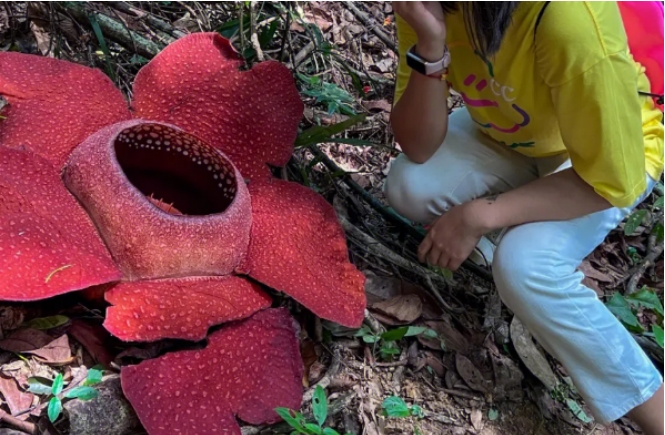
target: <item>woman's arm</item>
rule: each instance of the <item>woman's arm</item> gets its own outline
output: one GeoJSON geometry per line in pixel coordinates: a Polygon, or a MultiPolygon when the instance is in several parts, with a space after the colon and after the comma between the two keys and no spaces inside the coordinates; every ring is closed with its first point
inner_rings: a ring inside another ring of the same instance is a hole
{"type": "MultiPolygon", "coordinates": [[[[391,125],[396,139],[409,159],[415,162],[422,163],[429,159],[442,143],[447,131],[447,119],[448,115],[447,98],[448,91],[446,82],[413,72],[401,97],[393,109],[391,117],[391,125]]],[[[415,30],[418,38],[416,49],[418,55],[429,61],[435,61],[444,57],[446,32],[443,12],[438,2],[417,2],[393,2],[394,11],[415,30]]]]}
{"type": "Polygon", "coordinates": [[[597,193],[570,168],[558,173],[536,180],[525,185],[492,198],[477,199],[454,207],[434,222],[417,251],[420,261],[455,271],[470,254],[482,236],[491,230],[509,227],[531,222],[561,220],[568,220],[610,208],[611,204],[597,193]]]}
{"type": "Polygon", "coordinates": [[[610,208],[611,204],[605,199],[596,193],[592,187],[578,176],[572,168],[536,180],[525,185],[495,197],[475,200],[470,205],[479,216],[484,217],[482,225],[485,232],[531,222],[561,220],[569,220],[610,208]]]}

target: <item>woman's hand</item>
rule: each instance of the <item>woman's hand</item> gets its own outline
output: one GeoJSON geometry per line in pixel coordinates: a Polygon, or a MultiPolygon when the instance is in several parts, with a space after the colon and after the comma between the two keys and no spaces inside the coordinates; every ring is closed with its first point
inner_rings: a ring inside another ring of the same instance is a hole
{"type": "Polygon", "coordinates": [[[444,55],[446,39],[446,28],[443,11],[439,3],[435,1],[415,1],[411,2],[399,1],[394,1],[393,6],[394,12],[402,17],[414,30],[418,38],[418,43],[416,48],[418,55],[430,61],[435,61],[441,59],[444,55]]]}
{"type": "Polygon", "coordinates": [[[418,250],[418,257],[421,262],[453,271],[457,269],[470,255],[482,236],[489,230],[485,223],[486,217],[479,213],[477,202],[472,201],[452,208],[433,223],[418,250]]]}

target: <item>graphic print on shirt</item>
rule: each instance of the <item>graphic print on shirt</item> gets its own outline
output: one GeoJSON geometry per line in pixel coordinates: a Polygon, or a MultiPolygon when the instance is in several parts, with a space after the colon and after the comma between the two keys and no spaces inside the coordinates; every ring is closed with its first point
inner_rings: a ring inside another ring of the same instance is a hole
{"type": "MultiPolygon", "coordinates": [[[[489,87],[494,99],[484,98],[471,98],[465,91],[459,90],[463,100],[467,106],[480,108],[489,107],[494,107],[499,108],[499,102],[496,97],[499,97],[508,104],[521,117],[521,121],[515,123],[511,126],[501,126],[491,122],[485,123],[481,123],[474,119],[474,121],[482,127],[488,129],[492,129],[498,132],[506,134],[512,134],[527,126],[531,121],[529,114],[519,106],[513,102],[515,99],[512,95],[514,88],[499,84],[494,77],[493,65],[490,61],[485,59],[477,52],[474,53],[481,58],[487,67],[488,72],[490,77],[489,82],[485,78],[477,77],[475,73],[470,73],[463,79],[463,85],[468,88],[474,86],[477,91],[481,92],[489,87]]],[[[528,147],[532,147],[536,144],[532,141],[526,142],[515,142],[509,145],[501,140],[501,143],[511,148],[528,147]]]]}

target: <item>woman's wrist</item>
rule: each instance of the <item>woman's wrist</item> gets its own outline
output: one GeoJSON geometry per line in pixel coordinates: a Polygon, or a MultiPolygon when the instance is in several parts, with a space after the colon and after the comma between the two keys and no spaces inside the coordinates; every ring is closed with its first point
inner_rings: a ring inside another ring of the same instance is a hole
{"type": "Polygon", "coordinates": [[[421,41],[419,40],[415,47],[415,51],[417,55],[426,60],[430,62],[435,62],[443,58],[445,53],[446,45],[444,39],[436,41],[421,41]]]}

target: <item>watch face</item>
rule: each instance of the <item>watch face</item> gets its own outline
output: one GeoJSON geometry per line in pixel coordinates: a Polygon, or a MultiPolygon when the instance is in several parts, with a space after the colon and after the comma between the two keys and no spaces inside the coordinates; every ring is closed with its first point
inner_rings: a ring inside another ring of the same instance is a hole
{"type": "Polygon", "coordinates": [[[406,55],[407,65],[414,70],[421,74],[426,75],[426,67],[422,60],[409,50],[406,55]]]}

